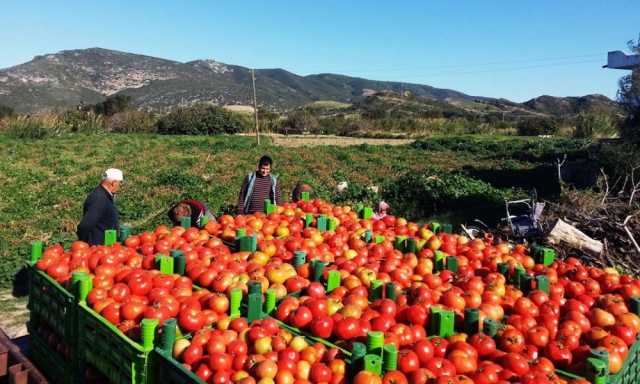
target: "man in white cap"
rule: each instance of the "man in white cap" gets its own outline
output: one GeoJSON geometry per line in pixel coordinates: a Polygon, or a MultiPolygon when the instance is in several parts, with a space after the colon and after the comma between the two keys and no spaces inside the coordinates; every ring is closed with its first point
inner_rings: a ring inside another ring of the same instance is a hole
{"type": "Polygon", "coordinates": [[[85,201],[83,207],[83,216],[77,228],[77,233],[79,240],[85,241],[91,245],[99,245],[104,243],[104,236],[106,229],[118,229],[118,215],[114,200],[114,195],[118,191],[123,180],[123,173],[120,169],[110,168],[103,173],[100,185],[92,191],[85,201]]]}

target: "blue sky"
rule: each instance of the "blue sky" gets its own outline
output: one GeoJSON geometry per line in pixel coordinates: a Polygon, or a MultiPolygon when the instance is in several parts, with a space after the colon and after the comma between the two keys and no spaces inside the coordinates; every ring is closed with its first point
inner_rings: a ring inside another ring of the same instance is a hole
{"type": "Polygon", "coordinates": [[[0,69],[30,60],[33,56],[68,49],[102,47],[184,61],[205,58],[256,68],[281,67],[299,74],[330,72],[383,80],[413,82],[454,89],[473,95],[500,97],[521,101],[544,94],[567,96],[601,93],[614,98],[618,79],[625,71],[602,69],[608,50],[625,49],[626,40],[637,38],[640,28],[640,0],[547,0],[353,1],[196,1],[140,0],[64,1],[4,0],[0,17],[0,69]]]}

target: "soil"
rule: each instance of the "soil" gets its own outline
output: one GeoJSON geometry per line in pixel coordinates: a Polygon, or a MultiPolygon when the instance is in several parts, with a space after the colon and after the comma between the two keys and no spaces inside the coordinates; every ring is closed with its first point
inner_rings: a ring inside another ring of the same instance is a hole
{"type": "Polygon", "coordinates": [[[289,147],[314,146],[326,145],[345,146],[350,146],[366,144],[371,145],[404,145],[412,143],[415,140],[409,139],[399,139],[395,138],[391,139],[383,138],[362,138],[326,135],[293,135],[271,134],[265,134],[265,136],[269,136],[272,140],[274,145],[289,147]]]}
{"type": "Polygon", "coordinates": [[[27,297],[22,297],[18,298],[12,295],[11,290],[7,290],[3,291],[0,291],[0,327],[7,335],[11,340],[28,334],[26,324],[29,317],[29,312],[27,308],[27,297]]]}

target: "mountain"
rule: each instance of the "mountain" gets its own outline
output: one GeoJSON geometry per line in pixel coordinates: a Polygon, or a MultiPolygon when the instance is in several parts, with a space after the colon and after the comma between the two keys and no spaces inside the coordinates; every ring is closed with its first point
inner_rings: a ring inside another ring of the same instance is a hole
{"type": "Polygon", "coordinates": [[[556,97],[545,95],[532,99],[523,103],[527,107],[534,111],[555,116],[575,115],[588,112],[599,113],[613,114],[621,112],[619,104],[603,95],[595,94],[578,97],[556,97]]]}
{"type": "MultiPolygon", "coordinates": [[[[211,102],[222,105],[252,104],[253,97],[250,68],[227,64],[211,60],[197,60],[184,63],[142,55],[99,48],[79,49],[38,56],[26,63],[0,70],[0,105],[7,105],[22,113],[29,113],[73,107],[81,103],[92,104],[100,101],[111,95],[122,94],[132,96],[136,107],[148,110],[166,110],[178,105],[187,105],[199,102],[211,102]]],[[[514,103],[507,100],[472,96],[453,90],[437,88],[426,85],[371,80],[334,74],[321,74],[300,76],[282,69],[257,69],[256,74],[256,87],[259,104],[272,109],[280,110],[289,109],[318,101],[328,100],[342,102],[352,102],[365,95],[383,91],[404,94],[408,92],[415,97],[447,103],[463,109],[483,111],[487,109],[502,111],[522,110],[528,113],[553,114],[557,111],[572,111],[578,107],[555,107],[564,103],[561,99],[535,102],[530,101],[531,105],[514,103]]],[[[583,105],[571,100],[570,105],[583,105]]]]}

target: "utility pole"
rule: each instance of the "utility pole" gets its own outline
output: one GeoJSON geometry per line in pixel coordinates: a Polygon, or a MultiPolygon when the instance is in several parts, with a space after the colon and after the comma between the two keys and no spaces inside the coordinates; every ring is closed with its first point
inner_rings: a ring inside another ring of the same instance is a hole
{"type": "Polygon", "coordinates": [[[254,110],[255,116],[255,130],[256,134],[257,144],[260,145],[259,129],[258,118],[258,112],[257,101],[255,83],[255,73],[253,67],[251,70],[252,81],[253,91],[254,110]]]}

